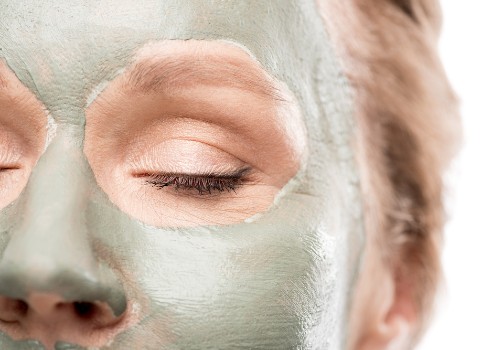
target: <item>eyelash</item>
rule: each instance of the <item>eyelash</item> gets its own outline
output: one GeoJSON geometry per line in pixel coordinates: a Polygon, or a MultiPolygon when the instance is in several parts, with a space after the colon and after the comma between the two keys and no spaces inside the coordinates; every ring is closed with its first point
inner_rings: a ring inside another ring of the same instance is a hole
{"type": "Polygon", "coordinates": [[[186,191],[196,190],[198,195],[209,195],[217,193],[230,192],[236,193],[236,189],[243,185],[245,181],[245,176],[249,171],[248,167],[231,174],[217,174],[213,173],[201,174],[183,174],[173,173],[151,174],[145,174],[140,177],[147,177],[146,185],[147,184],[160,189],[168,187],[172,187],[177,191],[186,191]]]}

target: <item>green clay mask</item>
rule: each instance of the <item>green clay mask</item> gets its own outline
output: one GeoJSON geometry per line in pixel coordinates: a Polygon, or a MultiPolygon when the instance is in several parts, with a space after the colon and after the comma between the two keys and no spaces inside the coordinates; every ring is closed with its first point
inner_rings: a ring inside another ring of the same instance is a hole
{"type": "MultiPolygon", "coordinates": [[[[341,349],[345,346],[350,302],[363,246],[362,204],[353,149],[353,111],[351,91],[335,57],[314,2],[310,1],[135,1],[0,1],[0,58],[44,108],[38,108],[38,119],[43,121],[39,152],[33,152],[25,184],[0,211],[0,349],[75,348],[142,349],[341,349]],[[24,305],[58,296],[58,305],[73,308],[60,318],[75,318],[70,322],[36,323],[29,312],[8,317],[21,318],[28,326],[15,329],[6,324],[5,308],[14,300],[24,300],[24,305]],[[201,173],[205,176],[179,178],[180,173],[201,173]],[[87,326],[94,316],[102,327],[87,326]],[[100,313],[84,312],[89,305],[100,313]]],[[[26,132],[11,126],[7,135],[26,132]]],[[[0,95],[6,94],[10,84],[3,88],[0,75],[0,95]]]]}

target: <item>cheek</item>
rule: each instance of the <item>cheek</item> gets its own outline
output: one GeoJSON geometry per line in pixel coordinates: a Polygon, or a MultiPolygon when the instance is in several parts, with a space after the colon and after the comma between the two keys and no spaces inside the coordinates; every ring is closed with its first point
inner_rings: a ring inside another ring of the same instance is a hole
{"type": "MultiPolygon", "coordinates": [[[[136,281],[132,292],[145,301],[142,306],[143,320],[133,331],[139,334],[161,328],[161,337],[155,338],[158,346],[172,343],[181,348],[188,348],[194,344],[204,344],[208,347],[223,349],[231,348],[230,344],[251,344],[255,347],[268,348],[294,348],[298,345],[306,346],[324,315],[332,316],[332,304],[336,298],[336,266],[331,252],[333,241],[315,231],[301,232],[281,222],[237,225],[213,230],[158,230],[123,221],[115,219],[114,230],[95,238],[101,246],[112,246],[113,257],[128,277],[123,280],[136,281]]],[[[124,336],[117,339],[117,345],[130,339],[124,336]]]]}

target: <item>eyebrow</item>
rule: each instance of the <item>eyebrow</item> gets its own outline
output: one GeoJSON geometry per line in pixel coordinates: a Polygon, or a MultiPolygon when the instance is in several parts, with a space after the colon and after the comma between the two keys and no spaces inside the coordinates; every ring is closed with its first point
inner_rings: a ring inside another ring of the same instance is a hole
{"type": "Polygon", "coordinates": [[[285,101],[283,94],[270,77],[267,77],[265,71],[256,65],[240,59],[224,56],[205,55],[197,56],[195,52],[193,55],[183,55],[179,57],[155,57],[142,60],[132,66],[129,74],[127,84],[142,93],[151,93],[193,86],[200,84],[214,86],[231,87],[254,93],[278,101],[285,101]]]}

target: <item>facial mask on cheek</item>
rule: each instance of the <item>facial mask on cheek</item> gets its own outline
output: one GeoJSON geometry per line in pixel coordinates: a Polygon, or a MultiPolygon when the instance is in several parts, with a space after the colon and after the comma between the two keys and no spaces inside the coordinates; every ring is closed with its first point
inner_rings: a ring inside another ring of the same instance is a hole
{"type": "MultiPolygon", "coordinates": [[[[29,1],[1,4],[3,27],[10,30],[0,30],[0,53],[23,83],[29,87],[46,106],[58,125],[58,136],[74,140],[63,146],[79,154],[81,162],[74,161],[74,176],[87,181],[88,197],[80,207],[88,229],[83,232],[98,263],[111,269],[120,280],[137,321],[131,328],[120,333],[107,348],[196,349],[230,349],[234,348],[271,349],[309,348],[314,349],[343,349],[347,329],[347,314],[363,242],[359,184],[352,148],[353,117],[351,91],[334,56],[313,1],[277,1],[228,2],[222,1],[153,1],[145,5],[130,1],[80,2],[72,5],[49,1],[41,3],[29,1]],[[128,65],[135,52],[149,42],[168,39],[225,40],[246,47],[272,76],[286,83],[297,99],[307,131],[308,157],[299,173],[281,191],[274,206],[267,212],[243,223],[228,226],[169,229],[149,227],[132,219],[113,206],[97,185],[81,151],[84,127],[84,112],[90,92],[103,81],[111,81],[128,65]]],[[[26,190],[12,206],[3,210],[0,226],[2,250],[7,246],[19,223],[34,219],[37,215],[26,215],[23,203],[30,202],[30,189],[40,181],[35,171],[26,190]]],[[[43,157],[53,156],[50,147],[63,147],[53,142],[43,157]]],[[[42,186],[62,186],[58,181],[47,181],[42,186]]],[[[11,342],[0,336],[0,344],[10,346],[11,342]]]]}

